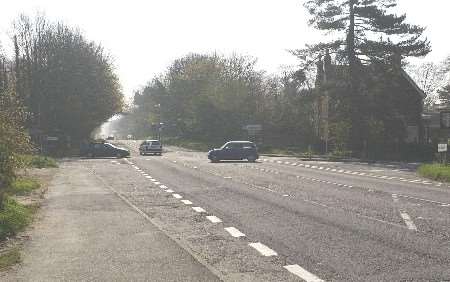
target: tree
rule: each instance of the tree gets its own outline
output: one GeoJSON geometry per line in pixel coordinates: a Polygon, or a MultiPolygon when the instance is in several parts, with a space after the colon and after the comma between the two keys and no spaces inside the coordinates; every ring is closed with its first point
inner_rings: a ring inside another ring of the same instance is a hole
{"type": "Polygon", "coordinates": [[[438,64],[431,62],[424,62],[417,64],[412,64],[408,65],[406,69],[412,78],[425,93],[426,95],[425,106],[432,107],[434,103],[438,102],[439,96],[439,92],[445,84],[445,62],[438,64]]]}
{"type": "Polygon", "coordinates": [[[21,104],[14,91],[12,80],[10,75],[11,71],[10,67],[11,63],[0,52],[0,210],[2,207],[5,189],[11,184],[15,176],[14,170],[21,165],[17,154],[28,152],[30,150],[29,139],[23,126],[26,114],[21,104]]]}
{"type": "Polygon", "coordinates": [[[47,134],[61,132],[74,140],[78,140],[88,137],[93,130],[115,114],[121,111],[123,99],[118,78],[114,72],[111,58],[99,44],[87,41],[78,30],[60,23],[52,23],[42,16],[38,16],[33,20],[25,16],[20,16],[14,25],[14,41],[16,58],[15,63],[15,77],[17,93],[31,115],[27,121],[27,128],[36,129],[47,134]]]}
{"type": "Polygon", "coordinates": [[[312,17],[309,22],[313,27],[337,36],[332,40],[308,46],[304,49],[292,52],[306,61],[304,65],[310,65],[310,62],[328,50],[335,54],[338,61],[348,66],[348,76],[346,80],[347,97],[343,97],[350,106],[349,117],[351,121],[351,131],[352,149],[361,151],[364,135],[364,114],[363,80],[360,74],[364,73],[363,64],[378,62],[384,62],[388,59],[395,59],[399,65],[402,57],[423,56],[430,52],[430,44],[428,40],[421,37],[425,28],[405,23],[406,15],[397,15],[391,11],[396,7],[396,0],[308,0],[305,5],[312,17]]]}

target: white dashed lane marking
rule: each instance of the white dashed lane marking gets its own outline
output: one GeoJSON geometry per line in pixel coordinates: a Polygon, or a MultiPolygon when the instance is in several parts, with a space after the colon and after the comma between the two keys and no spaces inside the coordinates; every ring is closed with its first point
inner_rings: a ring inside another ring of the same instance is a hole
{"type": "Polygon", "coordinates": [[[167,189],[168,187],[164,185],[160,185],[159,187],[163,189],[167,189]]]}
{"type": "Polygon", "coordinates": [[[308,282],[324,282],[324,280],[323,280],[296,264],[294,265],[290,265],[282,266],[286,269],[293,274],[299,277],[305,281],[308,282]]]}
{"type": "Polygon", "coordinates": [[[199,207],[192,207],[193,210],[199,213],[205,213],[206,212],[203,208],[199,207]]]}
{"type": "Polygon", "coordinates": [[[186,205],[192,205],[193,203],[189,200],[182,200],[180,201],[186,205]]]}
{"type": "Polygon", "coordinates": [[[181,195],[177,194],[172,194],[173,197],[177,199],[181,199],[183,197],[181,195]]]}
{"type": "Polygon", "coordinates": [[[222,221],[221,219],[215,216],[206,216],[207,219],[213,223],[221,223],[222,221]]]}
{"type": "Polygon", "coordinates": [[[265,245],[259,242],[255,243],[249,243],[249,247],[250,246],[257,250],[261,255],[266,256],[276,256],[278,255],[276,252],[265,245]]]}
{"type": "Polygon", "coordinates": [[[173,193],[174,191],[170,189],[164,190],[168,193],[173,193]]]}
{"type": "Polygon", "coordinates": [[[226,227],[228,228],[224,228],[230,235],[237,238],[241,237],[245,237],[245,234],[240,231],[234,227],[226,227]]]}
{"type": "Polygon", "coordinates": [[[401,211],[401,213],[400,211],[401,216],[405,222],[406,226],[407,224],[408,229],[412,230],[417,231],[417,227],[416,226],[410,217],[407,213],[401,211]]]}

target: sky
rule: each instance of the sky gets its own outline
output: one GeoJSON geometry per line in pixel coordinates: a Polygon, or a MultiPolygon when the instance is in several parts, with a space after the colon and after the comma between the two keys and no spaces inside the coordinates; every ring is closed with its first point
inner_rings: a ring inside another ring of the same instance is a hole
{"type": "MultiPolygon", "coordinates": [[[[112,56],[125,95],[130,98],[136,90],[157,75],[165,71],[172,61],[189,53],[216,53],[227,55],[234,53],[252,56],[258,58],[258,67],[270,73],[277,73],[288,67],[295,66],[299,61],[286,50],[301,48],[306,44],[319,41],[324,35],[307,25],[308,15],[303,5],[304,0],[130,0],[126,1],[106,0],[79,0],[75,1],[57,0],[4,0],[0,12],[0,40],[2,47],[8,54],[12,55],[11,32],[12,21],[21,13],[33,16],[38,12],[43,13],[51,20],[57,20],[79,28],[87,38],[101,44],[112,56]]],[[[398,10],[406,13],[408,22],[428,27],[425,34],[431,42],[433,50],[424,60],[438,62],[450,54],[450,39],[449,35],[450,21],[450,0],[398,0],[398,10]]]]}

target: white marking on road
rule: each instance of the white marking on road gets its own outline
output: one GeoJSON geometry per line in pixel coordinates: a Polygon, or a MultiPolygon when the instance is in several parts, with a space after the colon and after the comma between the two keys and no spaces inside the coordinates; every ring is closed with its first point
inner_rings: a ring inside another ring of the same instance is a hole
{"type": "Polygon", "coordinates": [[[293,166],[296,166],[298,164],[294,162],[295,163],[290,164],[293,166]]]}
{"type": "Polygon", "coordinates": [[[225,176],[224,179],[231,179],[233,178],[229,176],[225,176]]]}
{"type": "Polygon", "coordinates": [[[284,162],[284,164],[289,165],[291,163],[289,162],[284,162]]]}
{"type": "Polygon", "coordinates": [[[413,222],[410,217],[407,213],[401,211],[401,213],[400,211],[401,216],[405,222],[406,226],[407,224],[408,229],[412,230],[417,231],[417,227],[416,226],[413,222]]]}
{"type": "Polygon", "coordinates": [[[159,187],[163,189],[169,188],[168,187],[164,185],[160,185],[159,187]]]}
{"type": "Polygon", "coordinates": [[[311,168],[315,169],[319,167],[316,166],[311,166],[311,168]]]}
{"type": "Polygon", "coordinates": [[[192,205],[192,202],[189,200],[181,200],[181,202],[182,202],[186,205],[192,205]]]}
{"type": "Polygon", "coordinates": [[[330,170],[333,172],[334,172],[338,171],[335,169],[330,170]]]}
{"type": "Polygon", "coordinates": [[[306,168],[309,168],[311,166],[309,165],[305,165],[306,168]]]}
{"type": "Polygon", "coordinates": [[[345,171],[341,169],[342,170],[337,171],[340,173],[343,173],[345,171]]]}
{"type": "Polygon", "coordinates": [[[152,179],[152,177],[148,175],[144,177],[148,178],[146,179],[152,179]]]}
{"type": "Polygon", "coordinates": [[[392,194],[392,196],[394,203],[398,203],[399,201],[397,194],[392,194]]]}
{"type": "Polygon", "coordinates": [[[198,167],[194,166],[193,165],[193,169],[198,169],[198,167]]]}
{"type": "Polygon", "coordinates": [[[181,199],[183,197],[181,195],[177,194],[172,194],[173,197],[177,199],[181,199]]]}
{"type": "Polygon", "coordinates": [[[168,193],[173,193],[174,191],[170,189],[164,190],[168,193]]]}
{"type": "Polygon", "coordinates": [[[222,221],[221,219],[215,216],[206,216],[207,219],[213,223],[221,223],[222,221]]]}
{"type": "Polygon", "coordinates": [[[317,169],[322,170],[324,169],[324,167],[320,167],[317,169]]]}
{"type": "Polygon", "coordinates": [[[245,237],[245,234],[240,231],[234,227],[226,227],[228,228],[224,228],[230,235],[237,238],[241,237],[245,237]]]}
{"type": "Polygon", "coordinates": [[[257,250],[261,255],[266,256],[277,256],[278,254],[273,250],[263,244],[259,242],[255,243],[249,243],[249,247],[250,246],[257,250]]]}
{"type": "Polygon", "coordinates": [[[154,184],[158,185],[162,183],[159,182],[158,181],[154,182],[154,184]]]}
{"type": "Polygon", "coordinates": [[[193,210],[199,213],[204,213],[207,211],[203,209],[204,208],[198,207],[192,207],[193,210]]]}
{"type": "Polygon", "coordinates": [[[304,280],[304,281],[309,282],[324,282],[324,280],[323,280],[296,264],[294,265],[287,265],[282,267],[288,270],[288,271],[304,280]]]}

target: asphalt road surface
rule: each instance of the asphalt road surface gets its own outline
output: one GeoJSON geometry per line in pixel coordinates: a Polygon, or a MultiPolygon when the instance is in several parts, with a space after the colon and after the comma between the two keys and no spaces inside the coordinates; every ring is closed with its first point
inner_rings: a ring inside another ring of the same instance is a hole
{"type": "Polygon", "coordinates": [[[137,156],[137,141],[122,141],[134,151],[131,159],[102,161],[103,166],[97,170],[103,175],[111,174],[108,180],[111,184],[118,183],[117,188],[150,215],[161,221],[170,233],[181,238],[210,265],[226,276],[264,281],[450,281],[450,188],[445,184],[420,178],[407,166],[301,161],[294,158],[274,158],[262,157],[257,163],[235,162],[209,163],[204,153],[187,151],[179,148],[171,148],[162,156],[137,156]],[[131,189],[131,180],[140,182],[131,189]]]}
{"type": "MultiPolygon", "coordinates": [[[[228,281],[450,281],[450,188],[445,184],[422,179],[413,172],[410,166],[372,165],[357,163],[311,162],[290,158],[275,158],[263,157],[255,163],[237,162],[210,163],[204,153],[171,148],[161,156],[138,156],[136,141],[120,141],[132,150],[132,157],[124,159],[82,159],[75,162],[107,187],[136,214],[146,218],[200,265],[181,281],[197,281],[194,275],[206,275],[206,268],[214,278],[228,281]]],[[[190,268],[180,267],[180,274],[190,268]]]]}

